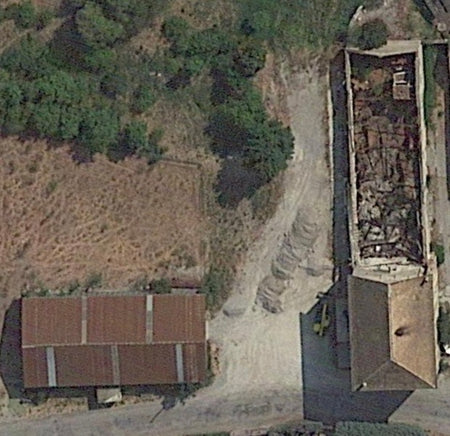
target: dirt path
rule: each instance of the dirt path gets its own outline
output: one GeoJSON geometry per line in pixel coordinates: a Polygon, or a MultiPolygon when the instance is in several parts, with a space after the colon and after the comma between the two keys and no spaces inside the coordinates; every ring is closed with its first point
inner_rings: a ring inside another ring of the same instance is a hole
{"type": "Polygon", "coordinates": [[[271,314],[254,305],[258,284],[271,272],[271,264],[281,249],[284,237],[290,230],[299,210],[320,219],[323,226],[322,237],[318,238],[311,250],[315,264],[330,267],[329,239],[331,204],[326,154],[327,136],[325,117],[326,111],[326,79],[314,69],[281,78],[288,93],[287,102],[292,128],[296,138],[295,156],[285,176],[285,192],[277,211],[252,249],[247,262],[236,281],[236,287],[224,310],[233,316],[219,314],[209,325],[210,336],[220,347],[221,374],[217,376],[213,385],[198,393],[196,397],[168,411],[164,411],[151,423],[151,419],[160,409],[160,403],[149,403],[82,414],[49,418],[33,422],[25,421],[3,425],[0,434],[26,434],[31,429],[35,435],[106,434],[116,435],[129,434],[170,434],[204,432],[211,430],[242,428],[273,424],[284,420],[302,417],[302,399],[299,312],[306,312],[313,306],[317,292],[328,290],[331,274],[310,275],[309,269],[300,267],[293,271],[293,279],[287,281],[283,296],[285,311],[277,315],[271,314]]]}

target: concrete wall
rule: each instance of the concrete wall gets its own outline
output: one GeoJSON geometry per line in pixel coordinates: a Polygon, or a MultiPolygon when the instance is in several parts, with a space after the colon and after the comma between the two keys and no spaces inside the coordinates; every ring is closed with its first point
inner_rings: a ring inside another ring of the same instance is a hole
{"type": "Polygon", "coordinates": [[[349,181],[350,179],[349,193],[350,197],[348,202],[349,226],[349,231],[351,250],[352,265],[354,267],[360,263],[360,253],[358,243],[358,235],[357,200],[356,174],[355,170],[356,166],[355,157],[354,128],[353,96],[353,92],[351,84],[351,72],[350,53],[346,49],[345,56],[346,84],[348,100],[347,101],[348,109],[349,159],[349,181]]]}

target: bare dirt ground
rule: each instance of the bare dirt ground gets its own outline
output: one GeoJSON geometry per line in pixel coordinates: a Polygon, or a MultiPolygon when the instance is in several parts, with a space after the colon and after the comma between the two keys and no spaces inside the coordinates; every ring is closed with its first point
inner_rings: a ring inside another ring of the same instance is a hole
{"type": "Polygon", "coordinates": [[[81,282],[93,273],[101,273],[106,286],[122,287],[144,274],[154,277],[173,273],[179,269],[201,265],[204,257],[205,222],[200,201],[200,170],[194,165],[163,161],[149,168],[144,161],[132,159],[116,164],[109,162],[104,156],[97,156],[94,163],[78,165],[72,160],[66,149],[48,150],[43,142],[22,142],[8,139],[0,142],[0,258],[3,269],[3,278],[10,278],[1,285],[3,297],[8,293],[19,295],[15,289],[32,286],[41,283],[45,286],[54,287],[63,286],[76,280],[81,282]]]}
{"type": "Polygon", "coordinates": [[[277,85],[268,83],[266,98],[274,104],[283,104],[277,100],[278,91],[286,94],[284,111],[288,117],[296,138],[295,156],[284,178],[284,193],[275,214],[251,249],[247,259],[236,279],[233,295],[226,304],[225,311],[233,316],[221,313],[210,323],[209,332],[211,338],[220,348],[221,371],[211,386],[201,391],[185,404],[163,412],[151,423],[152,418],[160,409],[159,402],[144,403],[85,414],[56,417],[46,420],[6,424],[1,428],[10,435],[23,433],[31,427],[35,434],[128,434],[177,434],[266,425],[302,416],[302,398],[299,312],[306,312],[313,306],[317,292],[328,290],[331,283],[330,264],[331,195],[327,162],[326,95],[326,77],[318,72],[316,67],[292,74],[285,64],[276,77],[277,85]],[[271,271],[271,265],[286,243],[285,234],[289,234],[299,211],[316,219],[320,223],[321,235],[311,247],[307,258],[317,267],[313,275],[307,265],[301,265],[292,270],[292,278],[286,281],[283,291],[284,311],[276,315],[270,314],[254,304],[259,284],[271,271]]]}

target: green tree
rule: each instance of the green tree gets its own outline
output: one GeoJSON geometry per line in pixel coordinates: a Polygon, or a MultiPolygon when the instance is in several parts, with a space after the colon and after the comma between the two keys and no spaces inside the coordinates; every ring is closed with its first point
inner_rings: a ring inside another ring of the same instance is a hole
{"type": "Polygon", "coordinates": [[[57,134],[60,140],[73,140],[77,138],[79,134],[80,128],[80,124],[82,120],[83,116],[81,107],[77,106],[62,106],[60,112],[59,128],[57,134]]]}
{"type": "Polygon", "coordinates": [[[131,108],[134,112],[139,113],[143,113],[153,105],[156,99],[154,95],[148,87],[139,85],[133,94],[133,96],[131,104],[131,108]]]}
{"type": "Polygon", "coordinates": [[[151,164],[154,163],[161,159],[163,155],[163,150],[160,148],[159,143],[161,140],[164,133],[162,129],[156,129],[148,135],[147,141],[142,146],[137,149],[137,155],[146,159],[150,165],[151,164]]]}
{"type": "Polygon", "coordinates": [[[127,36],[129,37],[136,34],[144,27],[149,25],[151,20],[157,13],[161,13],[163,9],[167,7],[170,1],[164,0],[154,0],[150,1],[136,0],[100,0],[99,3],[101,3],[103,7],[105,15],[112,20],[120,24],[124,29],[127,36]]]}
{"type": "Polygon", "coordinates": [[[289,129],[282,127],[280,123],[276,121],[271,120],[259,126],[254,126],[250,133],[245,149],[244,158],[244,164],[250,168],[256,170],[260,178],[265,181],[269,181],[277,175],[281,171],[287,168],[287,162],[292,156],[294,139],[289,129]]]}
{"type": "Polygon", "coordinates": [[[287,162],[291,157],[293,152],[293,137],[289,129],[283,128],[279,122],[267,119],[267,115],[259,92],[251,86],[238,98],[228,99],[224,104],[219,105],[211,117],[208,132],[213,137],[213,149],[222,156],[235,156],[242,160],[244,165],[256,171],[259,177],[265,181],[269,181],[280,171],[286,168],[287,162]]]}
{"type": "Polygon", "coordinates": [[[364,50],[368,50],[380,47],[385,44],[386,44],[388,36],[388,31],[387,27],[384,22],[380,19],[375,19],[365,23],[361,26],[354,29],[350,35],[349,39],[351,43],[364,50]]]}
{"type": "Polygon", "coordinates": [[[96,73],[112,70],[113,69],[117,59],[117,54],[115,50],[108,48],[101,48],[103,49],[93,50],[89,51],[85,56],[84,60],[89,70],[96,73]]]}
{"type": "Polygon", "coordinates": [[[105,16],[101,7],[93,2],[90,1],[85,4],[83,8],[78,11],[76,15],[76,23],[78,31],[87,45],[94,49],[104,48],[113,46],[124,34],[124,30],[121,24],[107,18],[105,16]]]}
{"type": "Polygon", "coordinates": [[[17,4],[13,4],[8,7],[6,13],[9,17],[13,19],[15,23],[18,27],[23,29],[33,27],[37,25],[38,21],[38,15],[36,9],[30,0],[26,0],[21,3],[17,4]]]}
{"type": "Polygon", "coordinates": [[[145,123],[137,120],[133,120],[127,124],[124,130],[123,137],[122,141],[123,141],[128,149],[135,151],[146,147],[148,139],[147,127],[145,123]]]}
{"type": "Polygon", "coordinates": [[[116,70],[107,73],[101,78],[101,82],[100,87],[101,91],[107,96],[114,99],[118,96],[125,96],[130,90],[131,85],[130,80],[125,71],[121,69],[114,69],[116,70]]]}
{"type": "Polygon", "coordinates": [[[30,34],[20,40],[19,44],[13,46],[5,51],[0,58],[0,66],[10,72],[15,73],[15,76],[29,80],[39,77],[44,77],[50,74],[56,70],[50,53],[48,47],[30,34]]]}
{"type": "MultiPolygon", "coordinates": [[[[183,39],[187,40],[188,36],[193,32],[190,26],[187,21],[177,16],[171,16],[165,20],[162,29],[163,34],[171,43],[175,43],[183,39]]],[[[188,45],[187,44],[182,45],[188,45]]]]}
{"type": "Polygon", "coordinates": [[[238,48],[233,58],[235,67],[238,73],[244,77],[251,77],[255,75],[257,71],[264,67],[266,52],[265,48],[257,41],[253,39],[246,39],[238,48]]]}
{"type": "Polygon", "coordinates": [[[29,108],[25,104],[23,92],[19,83],[13,82],[5,82],[0,84],[0,100],[1,118],[3,131],[7,134],[17,134],[25,131],[30,114],[29,108]]]}
{"type": "Polygon", "coordinates": [[[40,137],[47,137],[54,138],[57,136],[60,117],[60,107],[53,103],[45,102],[44,102],[33,105],[33,113],[31,119],[31,123],[32,127],[40,137]]]}
{"type": "Polygon", "coordinates": [[[59,70],[44,78],[39,78],[33,82],[32,81],[38,99],[53,102],[56,104],[79,104],[85,101],[89,96],[90,87],[86,77],[82,75],[73,76],[63,70],[59,70]]]}
{"type": "Polygon", "coordinates": [[[91,153],[99,152],[104,153],[108,152],[108,148],[117,144],[119,131],[119,121],[118,114],[110,108],[98,108],[86,110],[80,123],[80,133],[78,137],[79,142],[86,146],[91,153]]]}

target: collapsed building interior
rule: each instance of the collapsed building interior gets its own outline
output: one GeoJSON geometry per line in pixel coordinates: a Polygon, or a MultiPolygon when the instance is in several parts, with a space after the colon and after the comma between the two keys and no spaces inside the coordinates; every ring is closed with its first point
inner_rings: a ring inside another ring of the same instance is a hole
{"type": "Polygon", "coordinates": [[[352,69],[351,83],[353,96],[355,167],[357,198],[357,212],[360,258],[407,258],[409,262],[422,263],[423,257],[421,227],[420,136],[415,86],[415,54],[405,54],[385,57],[381,58],[353,53],[350,58],[352,69]]]}

